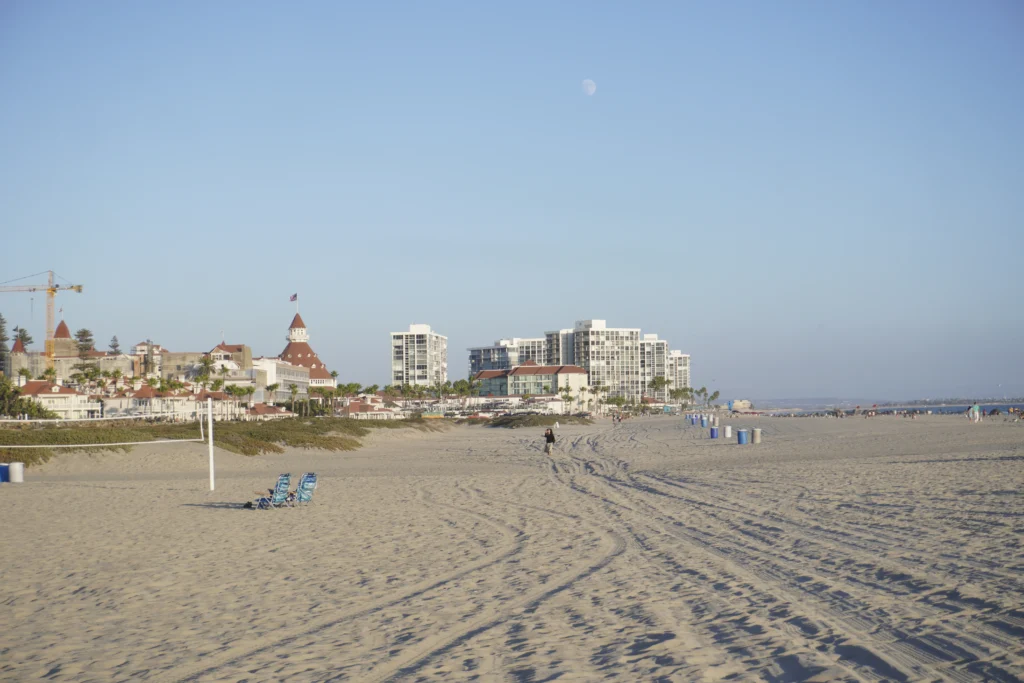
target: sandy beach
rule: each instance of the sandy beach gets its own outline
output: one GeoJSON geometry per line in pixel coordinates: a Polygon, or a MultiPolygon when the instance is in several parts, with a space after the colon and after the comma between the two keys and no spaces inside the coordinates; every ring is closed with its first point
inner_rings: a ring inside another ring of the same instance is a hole
{"type": "Polygon", "coordinates": [[[955,418],[748,419],[727,423],[764,428],[764,444],[740,447],[669,416],[561,428],[554,457],[544,456],[541,431],[457,427],[436,434],[404,430],[373,435],[359,451],[338,454],[304,451],[249,458],[218,452],[217,491],[209,492],[203,444],[151,445],[127,454],[68,454],[27,472],[25,484],[0,486],[4,516],[0,589],[0,679],[12,681],[338,681],[435,680],[455,681],[972,680],[1014,681],[1024,677],[1024,424],[995,419],[976,426],[955,418]],[[310,507],[266,511],[242,510],[239,505],[287,471],[297,478],[304,471],[318,471],[322,482],[310,507]]]}

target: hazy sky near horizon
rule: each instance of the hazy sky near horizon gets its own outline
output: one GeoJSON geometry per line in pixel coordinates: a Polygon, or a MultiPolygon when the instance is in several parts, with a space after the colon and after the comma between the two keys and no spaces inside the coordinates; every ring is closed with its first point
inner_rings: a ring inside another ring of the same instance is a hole
{"type": "MultiPolygon", "coordinates": [[[[0,2],[0,282],[51,268],[86,291],[58,297],[70,326],[92,328],[102,348],[114,333],[126,347],[147,336],[173,350],[208,350],[224,336],[265,356],[280,353],[297,291],[315,350],[346,381],[386,384],[389,377],[389,333],[422,321],[449,337],[450,378],[466,376],[467,348],[509,336],[533,337],[589,317],[658,334],[693,357],[693,381],[729,396],[914,398],[927,396],[1024,394],[1024,304],[1021,300],[1024,210],[1024,5],[1016,1],[525,3],[34,2],[0,2]]],[[[26,324],[42,347],[46,306],[42,296],[1,294],[0,307],[10,326],[26,324]]]]}

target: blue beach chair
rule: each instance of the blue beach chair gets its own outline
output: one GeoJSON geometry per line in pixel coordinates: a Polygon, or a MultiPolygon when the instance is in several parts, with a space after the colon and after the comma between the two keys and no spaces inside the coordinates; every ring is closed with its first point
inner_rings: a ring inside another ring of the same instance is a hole
{"type": "Polygon", "coordinates": [[[267,509],[280,507],[286,505],[288,501],[290,478],[290,473],[280,474],[277,484],[269,496],[263,496],[257,499],[254,506],[255,509],[267,509]]]}
{"type": "Polygon", "coordinates": [[[318,482],[316,473],[308,472],[301,475],[295,494],[295,501],[298,503],[311,503],[313,494],[317,486],[318,482]]]}

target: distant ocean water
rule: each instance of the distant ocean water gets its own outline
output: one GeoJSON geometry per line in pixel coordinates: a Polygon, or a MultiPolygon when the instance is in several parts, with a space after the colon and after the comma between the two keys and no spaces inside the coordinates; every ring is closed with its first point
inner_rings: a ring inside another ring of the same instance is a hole
{"type": "MultiPolygon", "coordinates": [[[[969,405],[959,405],[957,406],[923,407],[906,408],[906,410],[920,410],[926,412],[930,409],[933,414],[961,414],[967,411],[969,405]]],[[[1001,413],[1006,413],[1009,408],[1024,409],[1024,404],[980,404],[982,409],[986,414],[994,408],[999,409],[1001,413]]]]}
{"type": "MultiPolygon", "coordinates": [[[[970,406],[965,404],[963,405],[929,406],[883,407],[875,409],[880,412],[890,412],[894,410],[926,413],[930,410],[932,414],[964,414],[970,406]]],[[[1024,404],[980,404],[985,416],[994,408],[999,409],[1002,414],[1006,414],[1008,409],[1012,407],[1018,410],[1024,410],[1024,404]]],[[[810,410],[798,411],[792,414],[799,415],[823,414],[829,412],[829,409],[819,409],[817,410],[810,410]]],[[[861,406],[862,411],[871,410],[871,405],[861,406]]],[[[851,413],[851,408],[846,410],[851,413]]]]}

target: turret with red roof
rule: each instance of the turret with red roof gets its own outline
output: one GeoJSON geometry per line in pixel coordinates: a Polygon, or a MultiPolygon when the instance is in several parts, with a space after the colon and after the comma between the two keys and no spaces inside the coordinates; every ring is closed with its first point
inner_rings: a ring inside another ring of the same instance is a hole
{"type": "Polygon", "coordinates": [[[288,343],[280,355],[280,359],[293,364],[308,368],[310,372],[310,386],[335,387],[335,380],[309,344],[309,336],[305,324],[300,315],[296,313],[289,327],[288,343]]]}

